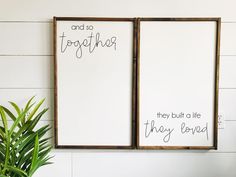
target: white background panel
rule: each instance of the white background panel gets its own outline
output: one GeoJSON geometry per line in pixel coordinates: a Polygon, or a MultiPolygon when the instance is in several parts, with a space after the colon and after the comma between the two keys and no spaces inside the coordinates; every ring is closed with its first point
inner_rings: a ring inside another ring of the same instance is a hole
{"type": "Polygon", "coordinates": [[[231,21],[236,21],[235,6],[235,0],[200,0],[196,1],[182,0],[175,1],[169,0],[162,1],[150,0],[142,1],[144,0],[121,0],[117,1],[111,0],[102,0],[98,1],[92,0],[86,1],[88,0],[71,0],[69,4],[68,1],[62,0],[59,1],[55,0],[44,0],[36,1],[26,0],[16,1],[18,0],[9,1],[1,0],[1,13],[0,20],[47,20],[52,18],[52,16],[115,16],[113,17],[122,16],[131,16],[129,17],[138,16],[173,17],[177,16],[182,17],[190,16],[188,17],[200,16],[204,17],[213,16],[221,16],[224,20],[231,21]]]}
{"type": "Polygon", "coordinates": [[[236,88],[236,56],[221,56],[220,63],[220,78],[219,82],[220,84],[220,88],[236,88]]]}
{"type": "Polygon", "coordinates": [[[236,152],[236,121],[225,121],[225,124],[223,129],[218,129],[218,152],[236,152]]]}
{"type": "Polygon", "coordinates": [[[219,113],[223,115],[225,120],[236,120],[236,111],[235,107],[236,103],[236,89],[221,89],[219,92],[219,113]]]}
{"type": "MultiPolygon", "coordinates": [[[[52,55],[53,42],[52,33],[52,23],[44,23],[46,22],[38,23],[28,23],[26,22],[22,23],[18,22],[14,22],[8,23],[0,22],[0,38],[2,42],[0,46],[0,55],[52,55]]],[[[2,11],[2,7],[1,5],[1,9],[2,11]]]]}
{"type": "Polygon", "coordinates": [[[221,55],[236,55],[236,23],[222,23],[221,32],[222,30],[221,41],[221,55]]]}
{"type": "Polygon", "coordinates": [[[47,56],[0,56],[0,68],[1,66],[0,73],[0,88],[53,88],[53,57],[47,56]]]}
{"type": "Polygon", "coordinates": [[[128,177],[132,176],[141,177],[159,177],[157,176],[166,177],[184,177],[182,176],[190,177],[234,177],[236,174],[235,167],[234,163],[236,163],[236,154],[209,153],[205,152],[193,153],[181,153],[162,151],[164,152],[158,151],[148,152],[144,151],[139,153],[81,153],[73,154],[73,177],[90,177],[94,176],[107,177],[128,177]]]}

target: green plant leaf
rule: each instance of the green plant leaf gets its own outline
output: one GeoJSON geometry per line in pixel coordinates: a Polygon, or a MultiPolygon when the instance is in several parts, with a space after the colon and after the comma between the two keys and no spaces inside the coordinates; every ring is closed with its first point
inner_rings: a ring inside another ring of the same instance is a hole
{"type": "MultiPolygon", "coordinates": [[[[29,107],[31,102],[35,97],[34,95],[33,97],[31,97],[29,101],[27,103],[25,107],[25,110],[29,108],[27,107],[29,107]]],[[[34,104],[34,103],[33,102],[33,104],[34,104]]]]}
{"type": "Polygon", "coordinates": [[[5,113],[1,105],[0,108],[0,113],[4,127],[4,132],[5,130],[6,135],[8,135],[8,125],[5,113]]]}
{"type": "Polygon", "coordinates": [[[27,177],[28,176],[27,173],[20,169],[12,166],[7,166],[8,169],[11,170],[16,173],[20,175],[21,176],[26,176],[27,177]]]}
{"type": "Polygon", "coordinates": [[[52,164],[48,161],[52,158],[49,154],[52,148],[52,147],[49,143],[49,138],[44,138],[45,134],[49,131],[50,127],[49,125],[42,126],[36,129],[38,123],[48,109],[44,109],[38,113],[37,112],[44,101],[44,99],[34,106],[35,103],[31,103],[34,97],[31,97],[24,108],[25,109],[21,109],[15,102],[10,102],[11,105],[18,114],[13,114],[11,110],[6,107],[0,106],[0,116],[2,121],[0,123],[0,177],[31,177],[37,169],[44,165],[52,164]],[[9,127],[8,124],[7,117],[5,116],[9,116],[13,122],[13,125],[9,127]],[[30,110],[33,111],[27,116],[30,110]]]}
{"type": "Polygon", "coordinates": [[[34,115],[43,103],[45,100],[46,99],[42,99],[35,107],[28,117],[28,118],[26,119],[31,120],[34,115]]]}
{"type": "Polygon", "coordinates": [[[4,132],[4,128],[2,127],[0,127],[0,134],[3,139],[5,135],[4,132]]]}
{"type": "Polygon", "coordinates": [[[39,142],[38,135],[36,135],[35,142],[34,150],[33,153],[31,165],[30,170],[34,169],[37,163],[39,150],[39,142]]]}
{"type": "Polygon", "coordinates": [[[10,153],[10,137],[8,131],[8,125],[5,113],[2,107],[0,105],[0,113],[3,123],[5,131],[5,140],[2,142],[5,142],[5,152],[4,167],[2,171],[2,173],[4,176],[7,169],[8,162],[10,153]]]}
{"type": "MultiPolygon", "coordinates": [[[[41,118],[48,110],[49,109],[43,109],[31,122],[31,124],[29,128],[27,129],[30,131],[32,131],[35,127],[41,118]]],[[[30,121],[29,119],[27,122],[30,121]]]]}
{"type": "Polygon", "coordinates": [[[7,177],[7,176],[0,174],[0,177],[7,177]]]}
{"type": "MultiPolygon", "coordinates": [[[[21,152],[20,150],[20,154],[25,154],[25,155],[21,157],[22,156],[17,157],[19,158],[18,162],[19,160],[19,165],[22,165],[25,160],[23,159],[27,158],[25,159],[30,158],[26,156],[29,156],[27,155],[31,156],[31,151],[33,151],[33,146],[34,148],[33,144],[28,147],[30,148],[25,147],[21,152]],[[28,151],[28,154],[27,153],[28,151]]],[[[40,148],[40,152],[43,147],[44,149],[43,145],[47,144],[49,139],[51,138],[46,138],[39,141],[40,148]]]]}
{"type": "Polygon", "coordinates": [[[16,120],[16,118],[13,114],[12,112],[11,114],[11,111],[5,107],[3,106],[2,105],[3,110],[8,114],[10,118],[14,121],[16,120]]]}
{"type": "Polygon", "coordinates": [[[16,111],[19,116],[21,112],[20,109],[17,104],[13,102],[9,102],[13,107],[16,111]]]}
{"type": "Polygon", "coordinates": [[[32,106],[29,107],[21,113],[18,117],[14,122],[10,129],[9,135],[10,134],[11,135],[16,127],[17,125],[18,127],[18,125],[21,120],[25,115],[27,112],[31,107],[32,106]]]}
{"type": "Polygon", "coordinates": [[[23,124],[23,126],[18,130],[14,136],[13,135],[11,141],[13,144],[15,140],[16,141],[19,137],[20,138],[21,135],[22,137],[23,132],[27,130],[31,125],[31,122],[26,122],[28,123],[23,124]]]}
{"type": "MultiPolygon", "coordinates": [[[[31,97],[29,101],[27,103],[24,109],[25,110],[26,110],[30,107],[32,100],[36,97],[34,96],[32,97],[31,97]]],[[[24,124],[26,120],[25,119],[26,116],[24,116],[21,121],[22,124],[24,124]]],[[[33,105],[36,103],[31,104],[33,105]]]]}

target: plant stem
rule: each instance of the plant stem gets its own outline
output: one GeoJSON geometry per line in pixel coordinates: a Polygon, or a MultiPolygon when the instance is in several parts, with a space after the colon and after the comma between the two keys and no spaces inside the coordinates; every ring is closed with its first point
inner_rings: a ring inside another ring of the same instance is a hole
{"type": "Polygon", "coordinates": [[[5,158],[4,167],[2,171],[4,176],[6,173],[7,168],[9,159],[10,151],[10,137],[8,137],[10,136],[6,137],[6,154],[5,158]]]}

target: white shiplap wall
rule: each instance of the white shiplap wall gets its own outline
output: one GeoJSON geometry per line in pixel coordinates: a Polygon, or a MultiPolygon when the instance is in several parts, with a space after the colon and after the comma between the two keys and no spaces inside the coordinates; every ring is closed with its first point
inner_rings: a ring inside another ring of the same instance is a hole
{"type": "MultiPolygon", "coordinates": [[[[219,150],[215,151],[139,151],[127,150],[123,151],[115,150],[53,150],[52,154],[56,156],[53,158],[54,164],[40,169],[34,177],[95,177],[171,177],[236,177],[236,171],[236,84],[236,13],[235,9],[236,5],[236,0],[178,0],[174,1],[168,0],[163,1],[159,0],[118,0],[72,0],[68,1],[64,0],[42,0],[38,1],[30,0],[0,0],[0,104],[6,105],[7,100],[13,100],[18,103],[22,104],[33,95],[37,95],[37,99],[47,98],[45,105],[51,108],[40,124],[48,123],[53,124],[53,67],[52,16],[87,16],[132,17],[144,16],[161,17],[222,17],[221,59],[220,76],[220,84],[219,111],[223,118],[223,122],[222,127],[219,131],[219,150]]],[[[53,135],[52,131],[49,135],[53,135]]]]}

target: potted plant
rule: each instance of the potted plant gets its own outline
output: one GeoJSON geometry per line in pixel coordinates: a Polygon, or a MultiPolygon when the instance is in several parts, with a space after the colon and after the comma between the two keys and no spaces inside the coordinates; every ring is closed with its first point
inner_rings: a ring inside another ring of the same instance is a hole
{"type": "Polygon", "coordinates": [[[35,172],[38,168],[44,165],[50,164],[49,159],[51,159],[49,153],[53,147],[49,143],[49,138],[43,136],[49,131],[50,127],[49,125],[42,126],[38,128],[35,127],[46,112],[47,112],[48,108],[39,111],[40,106],[42,105],[45,99],[42,100],[36,104],[32,102],[34,98],[33,96],[27,103],[24,108],[20,109],[18,105],[13,102],[9,102],[15,111],[11,111],[7,108],[3,106],[0,106],[0,115],[1,119],[0,124],[0,177],[31,177],[35,172]]]}

